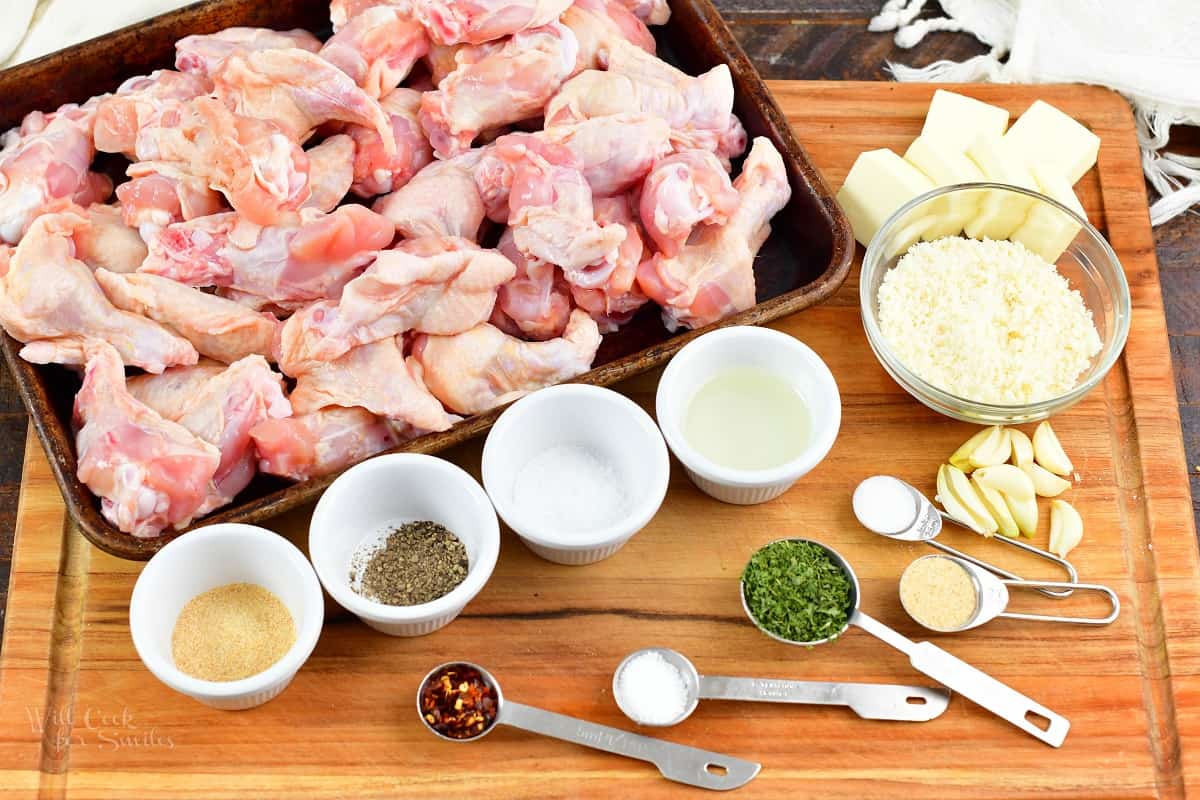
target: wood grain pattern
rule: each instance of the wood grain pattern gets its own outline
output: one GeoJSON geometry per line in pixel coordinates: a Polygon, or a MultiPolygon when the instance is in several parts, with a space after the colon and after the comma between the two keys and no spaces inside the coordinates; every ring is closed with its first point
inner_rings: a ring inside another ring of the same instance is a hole
{"type": "MultiPolygon", "coordinates": [[[[129,638],[125,609],[139,566],[92,549],[69,527],[43,455],[31,440],[19,523],[10,617],[0,664],[0,782],[16,796],[177,798],[276,795],[299,797],[661,797],[696,794],[662,780],[646,765],[503,728],[476,745],[443,744],[422,729],[412,707],[417,679],[446,658],[471,657],[493,670],[509,698],[627,728],[610,695],[611,671],[628,651],[653,644],[678,648],[707,673],[810,679],[921,682],[903,657],[857,630],[831,645],[803,651],[770,641],[743,619],[736,587],[743,562],[758,545],[784,534],[812,535],[843,551],[860,574],[864,610],[909,636],[922,637],[898,606],[895,583],[904,565],[927,549],[885,541],[860,529],[848,501],[857,480],[884,469],[931,492],[935,468],[972,430],[921,407],[893,383],[871,355],[858,319],[856,270],[832,301],[774,324],[809,344],[825,358],[842,388],[843,428],[828,458],[781,499],[757,507],[725,506],[697,492],[675,465],[666,504],[650,526],[611,559],[580,569],[539,561],[505,530],[496,574],[459,620],[431,636],[410,640],[384,637],[343,614],[331,616],[313,656],[286,693],[260,709],[233,714],[209,710],[161,686],[138,662],[129,638]]],[[[1128,108],[1108,91],[1070,87],[979,86],[969,93],[1018,112],[1039,96],[1080,117],[1103,137],[1100,166],[1080,183],[1084,205],[1122,257],[1134,294],[1133,328],[1126,354],[1099,389],[1054,422],[1082,477],[1069,496],[1084,516],[1089,534],[1073,557],[1083,578],[1112,585],[1125,606],[1118,622],[1098,630],[1000,620],[966,635],[928,637],[1070,719],[1073,728],[1062,750],[1051,750],[958,697],[942,718],[920,726],[860,721],[843,709],[709,702],[662,737],[762,761],[763,772],[739,797],[1185,797],[1199,788],[1195,750],[1200,732],[1200,570],[1190,509],[1155,259],[1128,108]]],[[[835,186],[862,148],[904,145],[918,130],[933,87],[843,83],[775,83],[772,88],[813,158],[835,186]]],[[[1034,575],[1052,577],[1039,565],[966,533],[946,531],[946,541],[1034,575]]],[[[651,372],[621,384],[621,390],[651,408],[657,375],[651,372]]],[[[302,543],[306,516],[300,509],[271,524],[302,543]]],[[[453,449],[447,455],[478,475],[480,442],[453,449]]]]}

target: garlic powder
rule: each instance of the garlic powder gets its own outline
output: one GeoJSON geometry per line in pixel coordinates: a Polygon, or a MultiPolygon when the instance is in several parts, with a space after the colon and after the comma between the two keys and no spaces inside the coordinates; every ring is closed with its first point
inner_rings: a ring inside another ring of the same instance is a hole
{"type": "Polygon", "coordinates": [[[1102,346],[1089,309],[1054,266],[1016,241],[946,237],[914,245],[884,277],[878,292],[880,329],[891,351],[911,372],[946,392],[971,401],[1007,405],[1024,404],[1052,399],[1072,389],[1102,346]]]}

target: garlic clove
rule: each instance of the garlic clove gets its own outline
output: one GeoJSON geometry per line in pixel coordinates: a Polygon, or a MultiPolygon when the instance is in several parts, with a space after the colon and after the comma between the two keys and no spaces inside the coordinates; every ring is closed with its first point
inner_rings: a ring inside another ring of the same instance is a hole
{"type": "Polygon", "coordinates": [[[1023,468],[1027,465],[1034,462],[1034,452],[1032,443],[1028,435],[1016,428],[1008,429],[1012,452],[1012,462],[1015,466],[1023,468]]]}
{"type": "Polygon", "coordinates": [[[1024,501],[1019,501],[1010,496],[1002,495],[1009,510],[1021,533],[1031,539],[1037,531],[1039,511],[1036,497],[1032,497],[1024,501]]]}
{"type": "Polygon", "coordinates": [[[1073,486],[1070,481],[1053,474],[1048,470],[1036,463],[1029,463],[1022,468],[1031,479],[1037,495],[1042,497],[1054,498],[1073,486]]]}
{"type": "Polygon", "coordinates": [[[949,458],[949,463],[965,472],[970,472],[973,468],[970,461],[970,456],[991,432],[992,428],[983,428],[977,432],[959,447],[949,458]]]}
{"type": "Polygon", "coordinates": [[[1020,535],[1020,530],[1001,493],[994,489],[980,484],[977,480],[973,480],[974,488],[977,489],[983,503],[997,524],[999,534],[1011,538],[1015,538],[1020,535]]]}
{"type": "Polygon", "coordinates": [[[1031,477],[1019,468],[1009,464],[1000,464],[979,469],[975,473],[975,479],[979,484],[996,490],[1021,502],[1025,502],[1036,497],[1035,487],[1031,477]]]}
{"type": "Polygon", "coordinates": [[[971,466],[976,469],[1005,463],[1009,459],[1011,452],[1011,447],[1007,431],[1002,427],[997,425],[988,429],[988,433],[968,457],[971,466]]]}
{"type": "Polygon", "coordinates": [[[1072,462],[1066,454],[1056,434],[1048,421],[1044,421],[1036,428],[1032,441],[1036,460],[1042,467],[1059,476],[1066,476],[1072,473],[1073,469],[1072,462]]]}
{"type": "Polygon", "coordinates": [[[1049,551],[1063,558],[1081,542],[1083,533],[1083,522],[1075,508],[1065,501],[1056,499],[1051,502],[1049,551]]]}
{"type": "Polygon", "coordinates": [[[967,524],[978,532],[989,537],[997,532],[998,526],[975,491],[965,473],[952,465],[944,464],[939,471],[939,496],[947,512],[954,518],[967,524]]]}

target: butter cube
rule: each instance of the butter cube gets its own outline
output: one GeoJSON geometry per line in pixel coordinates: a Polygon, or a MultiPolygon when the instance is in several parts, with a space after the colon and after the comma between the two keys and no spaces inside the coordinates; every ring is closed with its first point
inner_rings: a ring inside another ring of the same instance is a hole
{"type": "MultiPolygon", "coordinates": [[[[919,170],[889,149],[880,149],[860,153],[837,194],[837,200],[844,210],[853,230],[856,240],[866,246],[885,221],[906,202],[934,187],[932,181],[919,170]]],[[[925,224],[912,226],[914,232],[913,241],[920,236],[925,224]]]]}
{"type": "Polygon", "coordinates": [[[1100,142],[1099,137],[1068,115],[1044,101],[1038,100],[1033,103],[1013,125],[1004,137],[1014,151],[1024,159],[1027,165],[1044,164],[1058,171],[1073,185],[1096,163],[1100,142]]]}
{"type": "Polygon", "coordinates": [[[994,106],[964,95],[940,89],[935,92],[927,113],[921,135],[932,143],[949,150],[962,152],[977,138],[982,135],[1003,136],[1009,120],[1009,112],[1005,109],[994,106]]]}
{"type": "MultiPolygon", "coordinates": [[[[965,225],[965,232],[972,238],[1006,239],[1021,225],[1034,202],[1034,198],[1011,192],[992,190],[985,193],[977,216],[965,225]]],[[[1036,181],[1020,157],[1014,153],[1003,138],[994,134],[987,134],[978,138],[968,146],[966,154],[980,169],[989,181],[1006,184],[1037,191],[1036,181]]]]}
{"type": "MultiPolygon", "coordinates": [[[[1012,241],[1018,241],[1050,263],[1055,263],[1080,231],[1081,225],[1067,214],[1045,202],[1036,200],[1025,221],[1011,236],[1012,241]]],[[[1033,166],[1033,173],[1041,192],[1071,209],[1086,220],[1086,213],[1067,179],[1048,165],[1041,164],[1033,166]]]]}
{"type": "MultiPolygon", "coordinates": [[[[982,171],[964,153],[938,145],[936,141],[922,134],[913,141],[904,155],[904,159],[922,171],[938,187],[985,180],[982,171]]],[[[945,197],[945,204],[941,212],[933,220],[922,236],[927,241],[960,233],[967,222],[977,216],[981,192],[955,194],[945,197]]]]}

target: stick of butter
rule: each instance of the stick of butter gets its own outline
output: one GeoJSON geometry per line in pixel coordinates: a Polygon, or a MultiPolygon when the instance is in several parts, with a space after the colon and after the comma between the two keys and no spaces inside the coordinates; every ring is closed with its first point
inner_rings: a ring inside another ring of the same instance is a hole
{"type": "Polygon", "coordinates": [[[1100,141],[1099,137],[1068,115],[1044,101],[1037,100],[1025,111],[1004,136],[1013,151],[1021,156],[1030,167],[1036,164],[1047,165],[1066,177],[1070,184],[1074,184],[1096,163],[1100,141]]]}
{"type": "Polygon", "coordinates": [[[1009,120],[1009,112],[1005,109],[994,106],[964,95],[940,89],[935,92],[930,104],[921,133],[929,142],[949,151],[963,152],[977,138],[982,135],[1003,136],[1009,120]]]}
{"type": "MultiPolygon", "coordinates": [[[[905,153],[904,159],[919,169],[939,187],[963,183],[983,181],[985,176],[976,164],[962,152],[943,146],[923,134],[916,138],[905,153]]],[[[965,225],[978,214],[981,192],[959,192],[945,197],[946,203],[942,210],[921,236],[928,241],[960,233],[965,225]]]]}
{"type": "MultiPolygon", "coordinates": [[[[1011,236],[1012,241],[1018,241],[1053,265],[1074,239],[1082,227],[1077,221],[1056,207],[1041,201],[1035,201],[1025,221],[1011,236]]],[[[1071,209],[1086,220],[1086,214],[1069,181],[1056,170],[1045,163],[1033,166],[1033,173],[1041,192],[1071,209]]]]}
{"type": "MultiPolygon", "coordinates": [[[[1000,240],[1008,238],[1024,221],[1035,199],[1018,193],[999,190],[989,190],[984,196],[977,216],[965,225],[967,235],[976,239],[988,238],[1000,240]]],[[[1005,138],[990,133],[979,137],[968,146],[966,154],[980,169],[989,181],[1011,185],[1035,191],[1039,189],[1034,178],[1020,156],[1013,152],[1005,138]]]]}
{"type": "MultiPolygon", "coordinates": [[[[856,240],[866,246],[885,221],[906,202],[935,187],[929,177],[888,148],[862,152],[856,159],[836,197],[845,212],[853,230],[856,240]]],[[[909,245],[919,237],[928,223],[914,226],[909,245]]]]}

